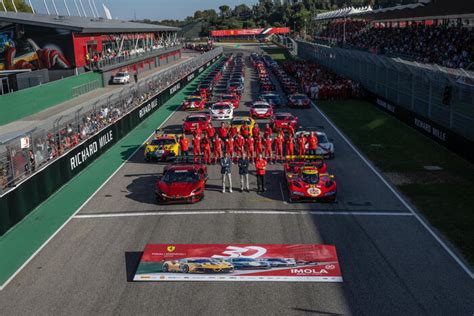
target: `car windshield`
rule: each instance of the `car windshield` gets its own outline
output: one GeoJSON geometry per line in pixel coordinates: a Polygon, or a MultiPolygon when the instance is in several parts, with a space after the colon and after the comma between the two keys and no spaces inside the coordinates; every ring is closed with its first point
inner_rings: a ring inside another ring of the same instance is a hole
{"type": "Polygon", "coordinates": [[[304,182],[310,184],[317,184],[319,181],[319,174],[312,174],[302,173],[301,177],[304,182]]]}
{"type": "Polygon", "coordinates": [[[274,95],[266,95],[265,94],[264,99],[269,100],[278,100],[279,98],[278,96],[274,95]]]}
{"type": "Polygon", "coordinates": [[[188,122],[199,122],[205,120],[205,118],[203,117],[189,117],[185,120],[188,122]]]}
{"type": "Polygon", "coordinates": [[[187,262],[190,263],[210,263],[215,262],[217,261],[212,261],[214,260],[203,258],[205,259],[188,259],[187,262]]]}
{"type": "Polygon", "coordinates": [[[326,135],[317,135],[318,144],[319,143],[328,143],[328,139],[327,139],[326,135]]]}
{"type": "Polygon", "coordinates": [[[236,119],[232,121],[232,125],[243,125],[245,123],[249,124],[249,121],[244,119],[236,119]]]}
{"type": "Polygon", "coordinates": [[[230,106],[229,105],[219,104],[215,104],[217,105],[213,105],[212,109],[217,110],[231,109],[230,108],[230,106]]]}
{"type": "Polygon", "coordinates": [[[265,109],[269,108],[269,105],[268,104],[260,103],[256,103],[252,106],[255,108],[261,109],[265,109]]]}
{"type": "Polygon", "coordinates": [[[126,73],[120,72],[116,74],[116,77],[124,77],[128,74],[126,73]]]}
{"type": "Polygon", "coordinates": [[[227,95],[226,96],[222,96],[221,99],[224,100],[232,100],[235,98],[233,96],[227,95]]]}
{"type": "Polygon", "coordinates": [[[201,98],[197,97],[193,98],[188,98],[187,101],[192,102],[200,102],[201,100],[201,98]]]}
{"type": "Polygon", "coordinates": [[[172,139],[167,139],[163,138],[161,139],[156,139],[152,140],[151,145],[156,146],[160,146],[171,145],[175,143],[176,142],[172,139]]]}
{"type": "Polygon", "coordinates": [[[307,98],[306,96],[302,95],[296,95],[291,97],[294,99],[297,100],[306,100],[307,98]]]}
{"type": "Polygon", "coordinates": [[[255,259],[249,258],[235,258],[231,260],[234,262],[251,262],[255,261],[255,259]]]}
{"type": "Polygon", "coordinates": [[[189,183],[196,182],[199,180],[199,176],[195,170],[171,170],[167,171],[163,179],[164,182],[171,183],[189,183]]]}
{"type": "Polygon", "coordinates": [[[294,118],[290,115],[278,115],[274,118],[277,120],[291,120],[294,118]]]}

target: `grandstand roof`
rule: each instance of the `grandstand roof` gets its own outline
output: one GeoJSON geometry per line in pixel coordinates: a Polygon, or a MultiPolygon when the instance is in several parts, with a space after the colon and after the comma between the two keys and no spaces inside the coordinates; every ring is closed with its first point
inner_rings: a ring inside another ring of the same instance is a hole
{"type": "Polygon", "coordinates": [[[66,29],[78,33],[116,33],[139,32],[177,31],[180,29],[178,28],[166,26],[149,24],[132,22],[112,19],[85,17],[71,16],[60,16],[41,14],[6,12],[0,12],[0,27],[6,24],[21,24],[45,27],[66,29]]]}

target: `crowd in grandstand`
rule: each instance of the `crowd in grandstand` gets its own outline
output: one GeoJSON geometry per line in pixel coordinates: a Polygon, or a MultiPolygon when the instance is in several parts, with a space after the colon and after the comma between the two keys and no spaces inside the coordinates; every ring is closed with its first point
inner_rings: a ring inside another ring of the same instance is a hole
{"type": "Polygon", "coordinates": [[[345,44],[343,40],[344,29],[340,22],[333,22],[328,24],[327,28],[316,37],[316,41],[323,42],[330,42],[355,48],[366,50],[378,54],[383,54],[405,58],[422,63],[431,63],[450,68],[465,68],[471,64],[474,60],[474,29],[455,25],[434,25],[412,24],[405,27],[375,27],[367,28],[364,24],[359,21],[349,21],[346,21],[346,29],[345,44]]]}
{"type": "Polygon", "coordinates": [[[73,148],[84,140],[95,134],[102,129],[119,119],[125,114],[144,102],[154,95],[170,86],[174,82],[182,78],[212,58],[212,56],[203,56],[179,65],[168,71],[163,72],[157,75],[145,85],[141,88],[136,89],[133,93],[122,99],[112,104],[107,104],[98,109],[85,114],[79,121],[75,120],[64,124],[58,129],[53,130],[43,135],[36,134],[31,137],[31,145],[29,149],[23,149],[13,146],[8,148],[7,157],[7,161],[0,161],[0,194],[4,192],[9,187],[13,186],[15,182],[28,176],[38,168],[48,163],[73,148]]]}
{"type": "Polygon", "coordinates": [[[360,93],[360,89],[359,84],[350,80],[343,78],[322,66],[308,61],[288,61],[283,64],[283,69],[298,80],[303,91],[313,99],[318,99],[322,100],[327,99],[335,99],[342,98],[359,97],[360,93]]]}

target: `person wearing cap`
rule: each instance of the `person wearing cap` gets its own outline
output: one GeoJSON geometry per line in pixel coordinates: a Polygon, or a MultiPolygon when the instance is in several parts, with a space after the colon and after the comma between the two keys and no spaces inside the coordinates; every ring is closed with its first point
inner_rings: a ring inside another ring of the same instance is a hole
{"type": "Polygon", "coordinates": [[[265,191],[266,191],[265,184],[265,176],[266,172],[267,162],[262,156],[262,154],[260,154],[256,160],[255,166],[256,166],[257,187],[257,192],[261,193],[265,191]]]}

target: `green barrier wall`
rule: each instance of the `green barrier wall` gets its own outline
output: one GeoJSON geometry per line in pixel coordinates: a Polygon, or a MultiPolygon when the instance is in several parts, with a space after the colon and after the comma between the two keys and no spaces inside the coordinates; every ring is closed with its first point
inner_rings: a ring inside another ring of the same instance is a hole
{"type": "Polygon", "coordinates": [[[24,182],[0,198],[0,237],[2,235],[27,215],[37,206],[84,169],[92,162],[119,140],[132,130],[196,77],[220,58],[216,57],[198,69],[184,77],[182,79],[144,103],[119,120],[85,141],[67,153],[35,173],[24,182]]]}
{"type": "Polygon", "coordinates": [[[98,85],[94,85],[97,88],[103,87],[102,76],[98,73],[91,72],[55,81],[30,88],[0,96],[0,126],[39,112],[50,107],[69,100],[73,98],[73,89],[98,80],[98,85]]]}

